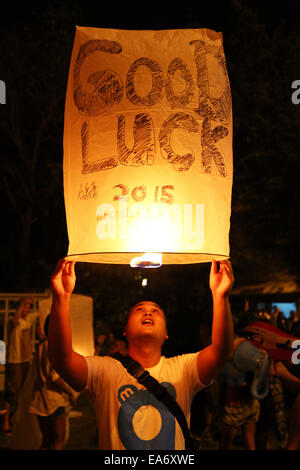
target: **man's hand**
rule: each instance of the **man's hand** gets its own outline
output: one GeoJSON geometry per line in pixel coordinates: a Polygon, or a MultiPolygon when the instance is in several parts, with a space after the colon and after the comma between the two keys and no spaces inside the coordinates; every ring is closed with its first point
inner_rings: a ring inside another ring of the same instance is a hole
{"type": "Polygon", "coordinates": [[[212,336],[212,340],[210,345],[200,351],[198,355],[197,365],[199,378],[203,384],[209,384],[219,373],[226,361],[230,359],[233,349],[233,340],[234,334],[232,316],[228,295],[233,285],[234,279],[231,264],[229,260],[220,261],[220,266],[219,271],[217,262],[213,259],[210,274],[210,287],[213,297],[213,313],[212,336]]]}
{"type": "Polygon", "coordinates": [[[56,267],[51,277],[51,288],[53,295],[60,296],[69,296],[73,292],[75,285],[76,280],[75,269],[75,261],[69,261],[64,258],[58,262],[56,267]]]}
{"type": "Polygon", "coordinates": [[[72,331],[71,326],[70,303],[71,295],[75,286],[76,279],[75,272],[75,261],[70,262],[65,258],[59,261],[51,277],[51,289],[53,294],[49,325],[48,334],[48,354],[49,360],[52,366],[64,381],[76,391],[81,391],[85,389],[87,381],[87,364],[84,357],[72,349],[72,331]]]}
{"type": "Polygon", "coordinates": [[[210,279],[209,281],[211,290],[213,295],[219,295],[225,297],[228,295],[232,288],[234,282],[234,278],[231,263],[229,260],[220,261],[220,267],[219,271],[217,263],[214,259],[212,262],[210,274],[210,279]]]}

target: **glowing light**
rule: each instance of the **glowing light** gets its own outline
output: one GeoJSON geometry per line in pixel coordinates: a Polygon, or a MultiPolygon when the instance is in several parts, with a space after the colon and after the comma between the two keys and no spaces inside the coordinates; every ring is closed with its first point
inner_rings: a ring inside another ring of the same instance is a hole
{"type": "Polygon", "coordinates": [[[172,223],[171,215],[168,207],[164,207],[164,205],[152,205],[150,208],[145,205],[137,204],[130,207],[129,213],[131,219],[128,225],[128,242],[131,250],[139,252],[153,252],[176,251],[177,245],[182,240],[178,240],[178,231],[175,230],[174,222],[172,223]]]}
{"type": "Polygon", "coordinates": [[[162,254],[160,253],[144,253],[142,256],[133,258],[130,262],[130,266],[133,267],[152,268],[156,268],[161,266],[162,264],[162,254]]]}

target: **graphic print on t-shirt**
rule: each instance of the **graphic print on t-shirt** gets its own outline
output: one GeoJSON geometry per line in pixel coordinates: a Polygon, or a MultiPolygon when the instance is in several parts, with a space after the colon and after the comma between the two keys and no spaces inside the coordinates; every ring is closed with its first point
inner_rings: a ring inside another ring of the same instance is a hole
{"type": "MultiPolygon", "coordinates": [[[[166,407],[147,390],[139,389],[132,384],[128,384],[121,387],[118,392],[118,398],[121,405],[118,416],[118,427],[120,438],[125,448],[129,450],[148,450],[152,449],[163,450],[172,450],[175,446],[175,418],[166,407]]],[[[163,381],[162,385],[165,386],[169,393],[176,399],[176,391],[172,384],[163,381]]]]}

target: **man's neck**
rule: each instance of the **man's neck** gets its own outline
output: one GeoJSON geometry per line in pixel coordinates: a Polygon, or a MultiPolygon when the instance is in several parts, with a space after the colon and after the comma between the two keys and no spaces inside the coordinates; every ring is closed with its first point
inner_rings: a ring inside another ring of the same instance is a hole
{"type": "Polygon", "coordinates": [[[137,361],[145,368],[150,368],[154,366],[159,363],[161,356],[161,349],[151,344],[139,346],[130,344],[128,347],[128,355],[137,361]]]}

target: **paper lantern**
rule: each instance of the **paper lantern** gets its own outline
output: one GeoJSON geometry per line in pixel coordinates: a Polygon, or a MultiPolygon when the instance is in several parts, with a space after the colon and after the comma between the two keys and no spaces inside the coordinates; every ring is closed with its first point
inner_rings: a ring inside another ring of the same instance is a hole
{"type": "MultiPolygon", "coordinates": [[[[94,354],[95,345],[94,344],[93,311],[93,299],[88,296],[77,294],[72,294],[70,300],[70,316],[71,320],[72,346],[74,351],[84,356],[89,356],[94,354]]],[[[52,297],[50,296],[39,301],[40,320],[42,328],[44,327],[45,320],[51,311],[52,297]]]]}
{"type": "MultiPolygon", "coordinates": [[[[148,265],[147,253],[162,254],[162,263],[167,264],[194,263],[227,258],[229,254],[229,240],[232,182],[232,112],[230,88],[222,43],[222,34],[207,29],[138,31],[77,27],[70,66],[65,109],[64,142],[64,183],[66,214],[69,240],[68,258],[80,261],[127,264],[136,256],[138,265],[148,265]]],[[[161,259],[156,259],[151,265],[160,265],[161,259]]]]}

